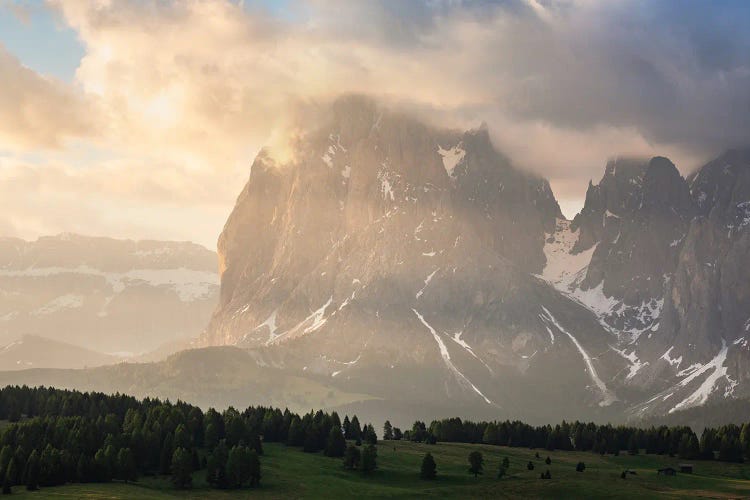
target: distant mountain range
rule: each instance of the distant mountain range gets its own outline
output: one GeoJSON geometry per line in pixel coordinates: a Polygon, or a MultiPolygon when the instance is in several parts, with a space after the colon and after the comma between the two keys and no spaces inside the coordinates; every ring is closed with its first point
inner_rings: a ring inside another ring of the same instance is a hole
{"type": "Polygon", "coordinates": [[[136,355],[154,350],[165,344],[197,336],[205,326],[217,301],[219,288],[215,253],[193,243],[119,240],[65,234],[29,242],[11,238],[0,238],[0,344],[7,344],[29,334],[81,346],[117,357],[136,355]]]}
{"type": "Polygon", "coordinates": [[[93,367],[118,363],[124,359],[116,356],[108,355],[66,343],[33,335],[25,335],[19,339],[0,347],[0,367],[4,370],[21,370],[38,367],[51,368],[80,368],[93,367]]]}
{"type": "MultiPolygon", "coordinates": [[[[669,414],[708,403],[750,395],[750,151],[730,150],[684,179],[668,158],[610,160],[599,183],[589,185],[583,210],[571,221],[564,219],[547,181],[518,169],[492,145],[486,126],[464,132],[438,129],[361,97],[346,97],[334,103],[330,118],[298,141],[293,161],[284,165],[262,150],[219,239],[218,257],[221,286],[217,307],[199,341],[201,346],[234,346],[191,350],[158,364],[124,365],[79,371],[29,371],[0,375],[0,381],[65,381],[66,386],[182,397],[203,404],[270,402],[365,410],[365,416],[408,419],[456,415],[486,418],[521,417],[534,423],[570,418],[620,420],[669,414]]],[[[62,290],[35,309],[73,303],[62,290]]],[[[181,300],[177,288],[156,288],[181,300]]]]}

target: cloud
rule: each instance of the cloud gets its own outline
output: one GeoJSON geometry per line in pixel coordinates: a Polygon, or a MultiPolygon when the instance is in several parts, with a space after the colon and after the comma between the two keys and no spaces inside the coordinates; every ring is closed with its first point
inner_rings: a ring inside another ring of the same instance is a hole
{"type": "Polygon", "coordinates": [[[60,148],[66,138],[94,135],[95,130],[87,113],[86,106],[81,96],[73,89],[61,82],[43,77],[23,65],[0,44],[0,113],[0,149],[28,150],[38,148],[60,148]]]}
{"type": "MultiPolygon", "coordinates": [[[[151,207],[150,232],[160,224],[168,231],[205,242],[216,237],[247,173],[247,167],[260,146],[283,138],[300,103],[323,103],[342,93],[362,92],[416,110],[433,123],[468,128],[486,120],[497,145],[520,166],[547,176],[564,207],[579,207],[589,178],[598,179],[608,157],[620,154],[667,154],[686,172],[725,147],[743,144],[750,135],[750,4],[742,2],[541,0],[469,1],[436,0],[351,2],[315,0],[292,2],[283,11],[223,1],[137,2],[71,0],[50,2],[79,36],[87,51],[76,72],[76,87],[65,88],[15,64],[8,67],[32,92],[16,90],[25,106],[0,101],[0,117],[30,109],[25,126],[0,126],[0,141],[25,147],[58,146],[67,138],[77,137],[76,150],[35,164],[40,179],[27,189],[63,189],[80,194],[60,203],[83,203],[89,188],[121,207],[151,207]],[[200,206],[216,220],[193,226],[174,219],[181,204],[188,220],[200,206]]],[[[102,228],[108,216],[102,213],[92,227],[102,228]]],[[[24,158],[14,157],[16,176],[24,158]]],[[[20,211],[14,226],[24,227],[20,211]]]]}

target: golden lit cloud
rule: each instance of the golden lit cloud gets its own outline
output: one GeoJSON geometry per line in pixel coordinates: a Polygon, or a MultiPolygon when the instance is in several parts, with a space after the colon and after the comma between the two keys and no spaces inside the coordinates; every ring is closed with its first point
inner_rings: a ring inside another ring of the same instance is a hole
{"type": "MultiPolygon", "coordinates": [[[[411,109],[438,125],[469,127],[487,121],[497,146],[518,164],[547,176],[563,206],[573,210],[581,201],[589,177],[597,180],[608,157],[619,154],[668,154],[686,171],[717,150],[746,136],[750,126],[728,103],[747,100],[750,76],[741,60],[727,67],[708,68],[703,60],[674,59],[675,50],[690,55],[691,37],[681,38],[666,29],[645,37],[625,31],[618,20],[625,16],[649,25],[643,8],[627,8],[626,3],[509,1],[494,5],[441,2],[293,2],[285,16],[227,1],[150,2],[55,0],[50,3],[77,34],[86,49],[72,86],[50,80],[31,71],[0,49],[0,68],[6,77],[0,83],[0,148],[9,151],[4,161],[5,178],[25,179],[28,198],[42,202],[42,193],[53,193],[65,218],[45,222],[33,202],[19,203],[3,224],[24,235],[73,229],[71,220],[81,217],[74,230],[134,237],[162,226],[166,234],[212,245],[260,147],[271,142],[280,152],[299,105],[315,106],[345,92],[363,92],[411,109]],[[86,196],[101,197],[111,209],[151,214],[146,222],[133,219],[125,230],[126,213],[114,216],[92,208],[86,196]],[[32,148],[66,146],[60,153],[31,161],[20,152],[32,148]],[[197,212],[202,213],[200,225],[189,223],[197,212]]],[[[12,183],[0,187],[5,198],[12,183]]]]}

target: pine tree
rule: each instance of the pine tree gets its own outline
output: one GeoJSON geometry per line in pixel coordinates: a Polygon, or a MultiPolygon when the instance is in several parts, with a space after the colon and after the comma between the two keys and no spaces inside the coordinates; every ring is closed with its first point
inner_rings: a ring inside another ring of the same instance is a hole
{"type": "Polygon", "coordinates": [[[628,443],[628,454],[631,455],[636,455],[639,453],[639,449],[637,439],[635,434],[633,433],[630,437],[628,443]]]}
{"type": "Polygon", "coordinates": [[[137,470],[133,454],[129,448],[123,448],[118,452],[117,459],[117,477],[125,482],[137,480],[137,470]]]}
{"type": "Polygon", "coordinates": [[[249,479],[251,486],[255,486],[259,485],[261,477],[261,467],[260,460],[258,454],[254,450],[250,450],[248,457],[249,479]]]}
{"type": "Polygon", "coordinates": [[[506,475],[507,471],[507,467],[506,467],[501,463],[498,469],[497,478],[500,479],[506,475]]]}
{"type": "Polygon", "coordinates": [[[358,448],[353,445],[349,445],[346,450],[343,461],[345,468],[353,470],[358,468],[360,463],[361,454],[358,448]]]}
{"type": "Polygon", "coordinates": [[[403,434],[400,428],[396,427],[393,430],[393,439],[396,440],[400,440],[403,438],[403,434]]]}
{"type": "Polygon", "coordinates": [[[181,447],[177,447],[173,453],[171,460],[172,482],[175,487],[180,489],[190,487],[192,484],[192,460],[191,453],[187,450],[181,447]]]}
{"type": "Polygon", "coordinates": [[[420,477],[423,479],[434,479],[436,476],[436,464],[432,455],[428,452],[424,457],[422,463],[420,473],[420,477]]]}
{"type": "Polygon", "coordinates": [[[527,465],[527,468],[529,471],[534,470],[535,467],[532,461],[529,461],[527,465]]]}
{"type": "Polygon", "coordinates": [[[24,480],[27,490],[34,491],[38,489],[40,469],[39,456],[35,449],[29,456],[26,465],[24,473],[24,480]]]}
{"type": "Polygon", "coordinates": [[[357,416],[355,415],[352,419],[350,423],[350,437],[347,437],[347,439],[360,440],[362,436],[362,432],[359,421],[357,416]]]}
{"type": "Polygon", "coordinates": [[[13,451],[9,445],[4,445],[0,451],[0,473],[4,478],[6,469],[8,465],[13,457],[13,451]]]}
{"type": "Polygon", "coordinates": [[[750,423],[746,423],[742,425],[739,438],[741,447],[743,451],[743,453],[746,457],[750,458],[750,423]]]}
{"type": "Polygon", "coordinates": [[[188,450],[192,448],[192,443],[191,437],[187,429],[184,424],[179,424],[176,428],[174,432],[173,446],[176,448],[180,447],[188,450]]]}
{"type": "Polygon", "coordinates": [[[350,421],[348,415],[346,415],[342,426],[344,433],[345,440],[346,439],[352,439],[350,425],[350,421]]]}
{"type": "Polygon", "coordinates": [[[368,444],[375,445],[377,444],[377,436],[373,426],[370,424],[366,424],[362,432],[364,441],[368,444]]]}
{"type": "Polygon", "coordinates": [[[2,494],[12,494],[12,487],[14,484],[15,478],[17,475],[17,469],[15,457],[11,457],[5,469],[5,473],[3,479],[2,494]]]}
{"type": "Polygon", "coordinates": [[[548,465],[552,464],[551,463],[551,459],[548,455],[545,460],[545,464],[548,465]]]}
{"type": "Polygon", "coordinates": [[[346,442],[343,434],[340,428],[335,426],[332,427],[328,437],[325,451],[325,455],[331,457],[341,457],[344,455],[346,448],[346,442]]]}
{"type": "Polygon", "coordinates": [[[159,463],[159,469],[160,473],[165,475],[169,473],[172,468],[171,462],[175,451],[173,444],[173,435],[169,432],[164,439],[161,448],[159,463]]]}
{"type": "Polygon", "coordinates": [[[468,459],[469,465],[470,463],[469,472],[472,473],[476,477],[483,472],[483,464],[484,462],[482,453],[478,451],[474,451],[469,454],[468,459]]]}
{"type": "Polygon", "coordinates": [[[241,488],[250,478],[250,450],[244,446],[234,446],[230,451],[226,466],[227,474],[227,481],[230,488],[241,488]]]}
{"type": "Polygon", "coordinates": [[[301,446],[304,444],[306,436],[299,417],[295,416],[291,421],[288,432],[287,443],[290,446],[301,446]]]}
{"type": "Polygon", "coordinates": [[[223,439],[215,447],[207,459],[206,470],[207,468],[206,479],[208,483],[217,488],[224,488],[227,486],[226,481],[226,466],[229,452],[223,439]]]}
{"type": "Polygon", "coordinates": [[[366,474],[376,469],[377,467],[377,450],[375,446],[369,443],[363,450],[361,457],[361,468],[362,472],[366,474]]]}
{"type": "Polygon", "coordinates": [[[386,440],[392,440],[394,436],[393,435],[393,428],[391,424],[388,420],[386,420],[383,427],[383,439],[386,440]]]}

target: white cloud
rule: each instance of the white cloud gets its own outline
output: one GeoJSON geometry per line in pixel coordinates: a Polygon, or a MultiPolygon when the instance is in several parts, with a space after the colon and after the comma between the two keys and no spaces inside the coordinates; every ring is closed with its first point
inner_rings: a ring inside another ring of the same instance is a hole
{"type": "Polygon", "coordinates": [[[0,94],[0,117],[15,118],[21,126],[0,125],[0,142],[6,150],[6,176],[24,180],[29,199],[51,193],[63,218],[43,213],[30,202],[11,206],[13,227],[25,234],[68,229],[74,219],[83,231],[111,234],[114,220],[122,233],[143,231],[207,242],[214,241],[245,178],[254,153],[267,142],[282,143],[298,103],[324,102],[341,93],[362,92],[412,108],[436,123],[469,127],[487,120],[495,142],[516,164],[548,176],[561,204],[570,211],[582,201],[588,179],[598,180],[608,157],[619,154],[665,154],[685,171],[710,155],[750,134],[747,115],[740,112],[750,100],[750,76],[745,34],[717,35],[712,41],[714,58],[702,58],[702,22],[716,31],[716,16],[702,7],[689,14],[669,1],[657,6],[634,2],[508,1],[499,4],[448,2],[298,2],[283,16],[225,1],[137,2],[72,0],[51,2],[84,43],[86,52],[76,73],[75,88],[43,78],[0,54],[0,65],[26,88],[0,94]],[[64,145],[66,150],[32,160],[18,151],[64,145]],[[148,212],[147,221],[126,221],[148,212]]]}

